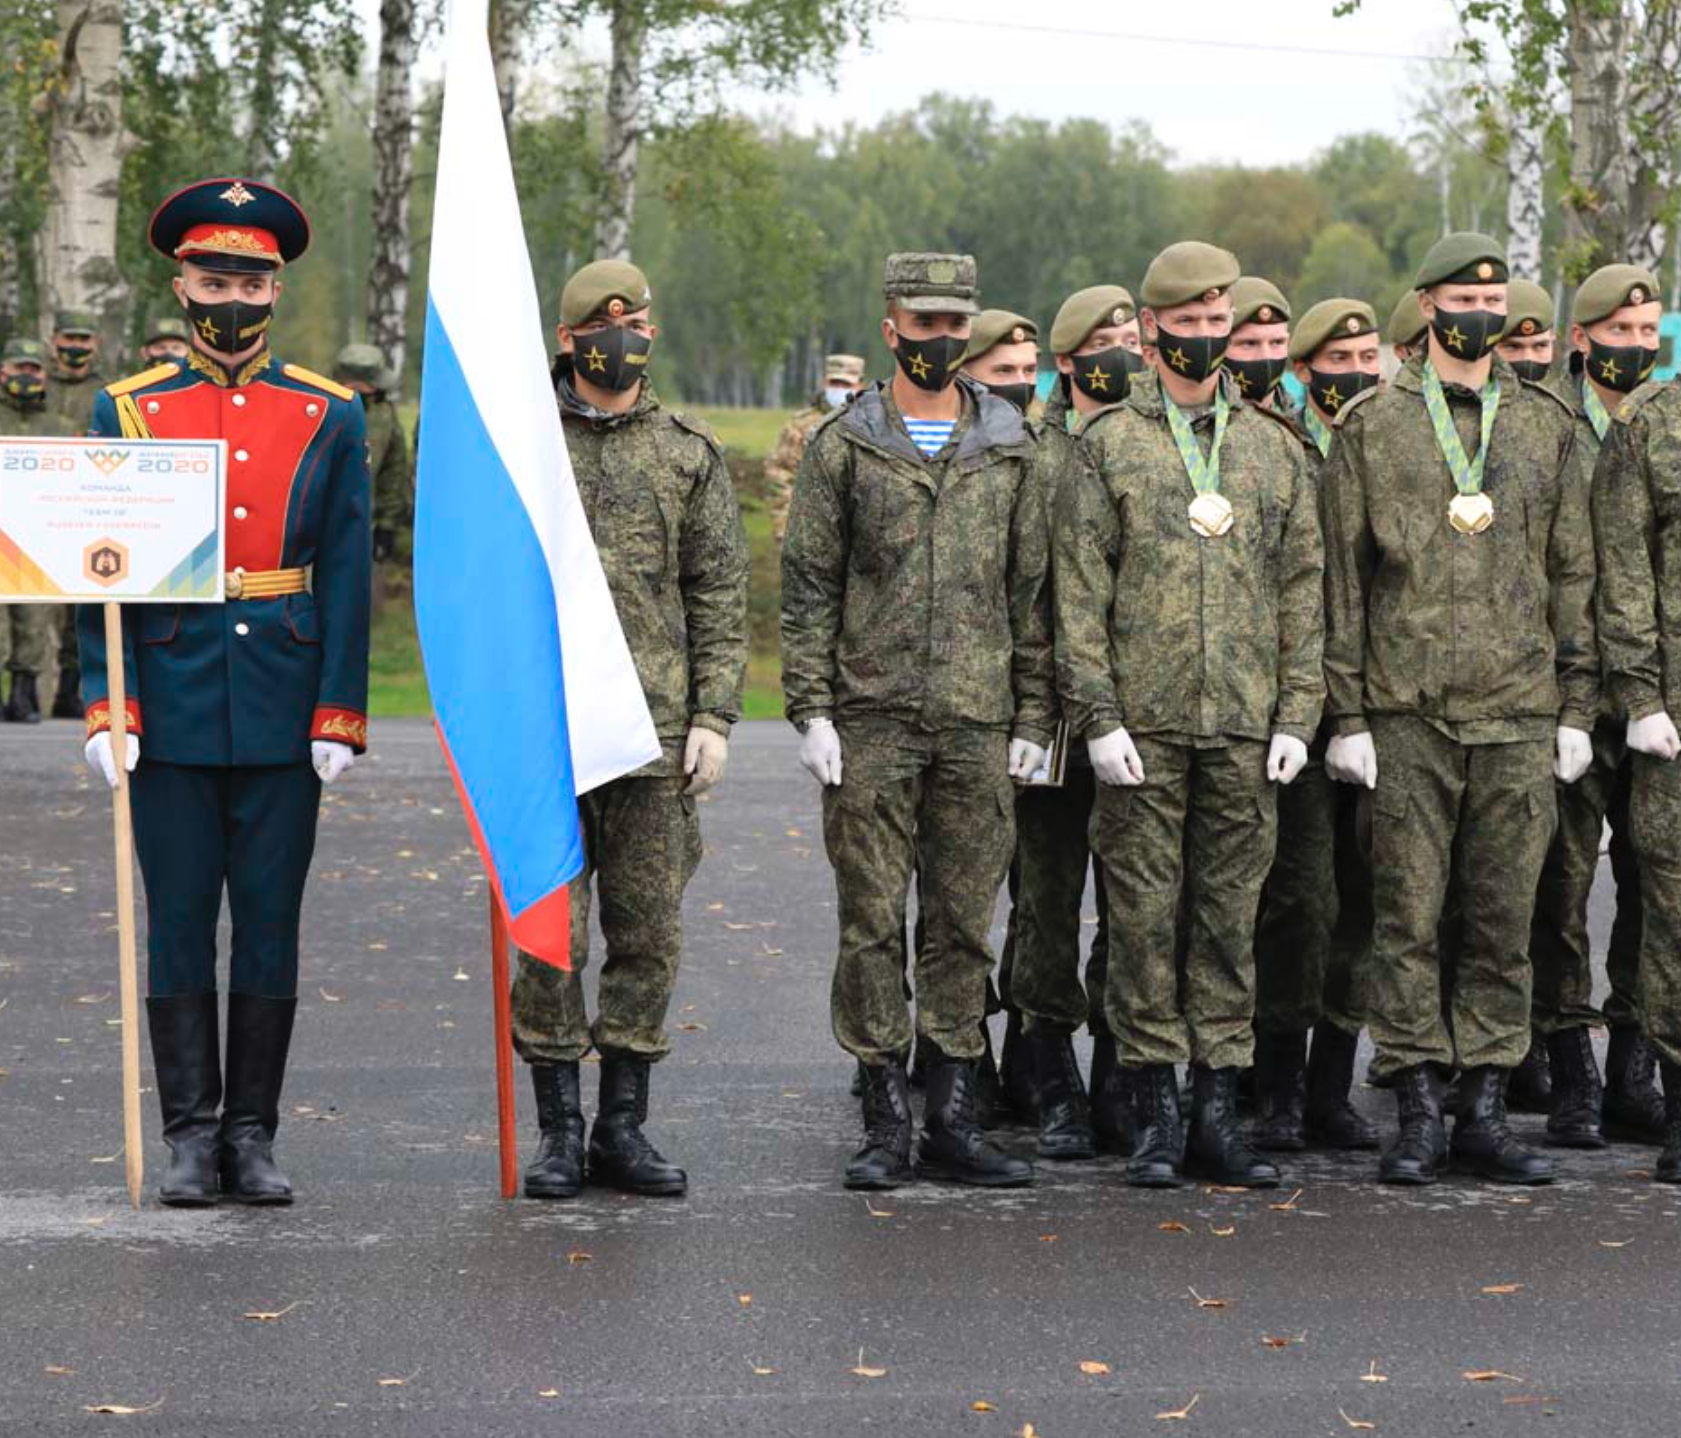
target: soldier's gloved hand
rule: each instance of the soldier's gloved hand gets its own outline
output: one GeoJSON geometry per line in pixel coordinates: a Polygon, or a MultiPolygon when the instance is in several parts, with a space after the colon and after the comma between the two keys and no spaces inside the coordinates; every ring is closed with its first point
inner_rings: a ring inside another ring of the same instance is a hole
{"type": "Polygon", "coordinates": [[[1009,744],[1008,773],[1011,778],[1026,782],[1043,764],[1047,753],[1043,747],[1029,740],[1017,737],[1011,739],[1009,744]]]}
{"type": "Polygon", "coordinates": [[[1296,778],[1305,766],[1308,759],[1308,747],[1300,740],[1287,734],[1276,734],[1272,737],[1267,762],[1267,776],[1270,781],[1286,786],[1296,778]]]}
{"type": "MultiPolygon", "coordinates": [[[[112,789],[117,786],[117,773],[110,731],[102,731],[88,740],[84,750],[86,761],[95,774],[103,777],[112,789]]],[[[131,774],[138,764],[140,748],[139,736],[131,732],[126,735],[125,756],[125,770],[131,774]]]]}
{"type": "Polygon", "coordinates": [[[690,729],[687,736],[684,759],[684,773],[692,778],[684,792],[687,796],[696,796],[706,792],[722,780],[727,764],[728,741],[721,735],[709,729],[697,726],[690,729]]]}
{"type": "Polygon", "coordinates": [[[1627,746],[1632,750],[1668,761],[1674,761],[1681,753],[1681,738],[1671,717],[1665,712],[1659,712],[1642,719],[1629,721],[1626,733],[1627,746]]]}
{"type": "Polygon", "coordinates": [[[1112,786],[1136,786],[1143,783],[1145,775],[1141,759],[1133,742],[1124,727],[1118,727],[1109,733],[1087,741],[1088,755],[1099,783],[1112,786]]]}
{"type": "Polygon", "coordinates": [[[1326,757],[1326,769],[1332,778],[1340,782],[1360,785],[1375,791],[1378,775],[1375,748],[1371,734],[1367,733],[1334,737],[1329,744],[1326,757]]]}
{"type": "Polygon", "coordinates": [[[313,741],[311,745],[312,765],[323,784],[331,784],[354,764],[354,752],[349,746],[333,741],[313,741]]]}
{"type": "Polygon", "coordinates": [[[842,752],[838,734],[832,722],[826,719],[814,719],[809,722],[800,747],[800,762],[822,786],[839,786],[842,781],[842,752]]]}
{"type": "Polygon", "coordinates": [[[1567,785],[1576,783],[1591,765],[1593,755],[1591,735],[1584,730],[1561,725],[1556,730],[1556,755],[1554,768],[1555,778],[1567,785]]]}

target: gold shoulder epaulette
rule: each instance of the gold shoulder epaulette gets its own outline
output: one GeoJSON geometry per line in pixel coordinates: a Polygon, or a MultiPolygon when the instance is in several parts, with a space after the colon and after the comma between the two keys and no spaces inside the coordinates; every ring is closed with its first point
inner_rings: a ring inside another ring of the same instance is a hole
{"type": "Polygon", "coordinates": [[[287,377],[312,386],[343,400],[352,400],[356,393],[349,388],[301,366],[289,363],[282,366],[282,373],[287,377]]]}
{"type": "Polygon", "coordinates": [[[179,373],[181,368],[172,362],[154,366],[139,373],[117,381],[105,386],[105,392],[115,398],[130,394],[179,373]]]}

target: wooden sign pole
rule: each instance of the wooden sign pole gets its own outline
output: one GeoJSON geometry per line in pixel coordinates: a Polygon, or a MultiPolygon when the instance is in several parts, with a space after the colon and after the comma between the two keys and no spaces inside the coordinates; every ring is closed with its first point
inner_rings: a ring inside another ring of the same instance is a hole
{"type": "Polygon", "coordinates": [[[103,605],[112,750],[116,777],[113,799],[119,945],[124,1145],[127,1185],[133,1207],[140,1207],[144,1170],[143,1139],[140,1106],[139,1021],[134,880],[133,838],[127,764],[126,686],[120,605],[110,601],[103,605]]]}

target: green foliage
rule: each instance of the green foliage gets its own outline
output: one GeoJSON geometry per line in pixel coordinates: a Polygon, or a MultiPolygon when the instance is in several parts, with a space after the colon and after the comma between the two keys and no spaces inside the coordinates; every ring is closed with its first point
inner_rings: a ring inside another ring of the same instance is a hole
{"type": "Polygon", "coordinates": [[[1382,318],[1387,318],[1403,287],[1383,251],[1369,233],[1350,221],[1337,221],[1318,233],[1305,259],[1299,283],[1293,293],[1298,315],[1320,300],[1337,297],[1365,298],[1382,318]]]}

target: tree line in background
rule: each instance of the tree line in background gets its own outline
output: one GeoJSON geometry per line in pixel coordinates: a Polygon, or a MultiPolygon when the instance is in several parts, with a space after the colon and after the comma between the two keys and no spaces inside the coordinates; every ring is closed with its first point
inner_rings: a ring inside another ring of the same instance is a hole
{"type": "MultiPolygon", "coordinates": [[[[1430,242],[1447,228],[1478,227],[1507,237],[1516,267],[1564,292],[1597,264],[1626,256],[1655,267],[1673,262],[1681,140],[1681,0],[1463,0],[1456,55],[1411,75],[1415,120],[1407,134],[1350,133],[1296,166],[1178,166],[1147,126],[1000,115],[988,102],[936,94],[878,123],[805,135],[728,112],[719,97],[731,82],[774,93],[832,71],[845,44],[881,20],[892,0],[491,0],[489,33],[535,270],[551,322],[565,275],[593,256],[633,254],[655,284],[661,389],[697,402],[776,405],[804,396],[826,350],[859,351],[881,372],[879,263],[894,248],[956,249],[978,256],[984,300],[1047,321],[1069,291],[1106,280],[1135,286],[1156,249],[1187,234],[1218,240],[1304,305],[1336,293],[1365,297],[1386,313],[1430,242]],[[604,60],[581,59],[580,34],[606,40],[604,60]]],[[[313,254],[288,278],[275,343],[297,361],[323,368],[343,342],[369,338],[412,375],[423,345],[424,281],[441,96],[412,79],[419,53],[441,30],[438,0],[381,0],[377,34],[363,35],[357,10],[329,0],[266,0],[215,11],[168,0],[0,0],[0,45],[14,60],[0,77],[0,333],[39,329],[55,307],[91,308],[104,315],[108,342],[127,349],[168,295],[169,266],[145,245],[144,222],[156,200],[184,181],[221,172],[272,180],[297,195],[316,222],[313,254]]],[[[486,303],[494,303],[499,276],[485,275],[486,303]]]]}

